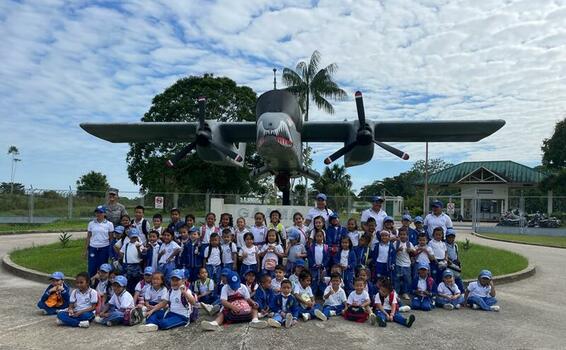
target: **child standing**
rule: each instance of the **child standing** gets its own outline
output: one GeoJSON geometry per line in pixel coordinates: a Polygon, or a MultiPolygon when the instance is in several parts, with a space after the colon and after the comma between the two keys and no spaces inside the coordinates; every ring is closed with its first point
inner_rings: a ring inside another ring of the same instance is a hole
{"type": "Polygon", "coordinates": [[[450,270],[445,270],[443,274],[443,280],[438,286],[437,290],[436,305],[448,310],[459,309],[464,301],[464,298],[454,280],[454,273],[450,270]]]}
{"type": "Polygon", "coordinates": [[[131,222],[131,226],[136,228],[140,234],[140,242],[145,245],[148,240],[148,236],[150,229],[150,225],[148,221],[144,217],[144,213],[145,209],[142,205],[135,206],[134,214],[134,218],[131,222]]]}
{"type": "Polygon", "coordinates": [[[324,302],[322,311],[327,318],[333,316],[341,315],[346,306],[347,297],[345,291],[341,287],[342,280],[339,273],[332,273],[330,277],[330,284],[326,288],[323,295],[324,302]]]}
{"type": "Polygon", "coordinates": [[[412,287],[412,291],[413,296],[412,301],[411,308],[415,310],[430,311],[433,306],[433,296],[437,293],[437,288],[436,284],[433,279],[429,274],[429,266],[421,262],[418,266],[418,273],[417,277],[413,281],[412,287]]]}
{"type": "Polygon", "coordinates": [[[396,241],[398,233],[394,226],[394,221],[393,217],[389,216],[386,216],[383,221],[383,230],[388,231],[390,235],[390,241],[396,241]]]}
{"type": "Polygon", "coordinates": [[[394,269],[396,261],[396,249],[394,243],[390,239],[390,231],[384,230],[380,232],[381,239],[378,244],[374,247],[372,260],[374,265],[374,273],[375,279],[381,278],[385,277],[391,279],[392,277],[392,273],[394,269]]]}
{"type": "Polygon", "coordinates": [[[278,242],[277,235],[277,231],[274,229],[269,229],[267,235],[266,242],[260,250],[258,256],[262,262],[261,266],[262,270],[262,273],[267,274],[273,278],[275,272],[275,268],[278,264],[279,260],[283,258],[284,254],[282,245],[278,242]]]}
{"type": "MultiPolygon", "coordinates": [[[[265,215],[261,212],[257,212],[254,216],[255,223],[251,228],[250,232],[252,232],[253,242],[256,246],[260,246],[264,244],[266,238],[267,230],[267,226],[265,226],[265,215]]],[[[244,235],[244,240],[246,239],[244,235]]]]}
{"type": "Polygon", "coordinates": [[[287,240],[285,227],[283,225],[280,221],[281,219],[281,213],[277,210],[272,210],[270,213],[270,222],[268,226],[268,230],[275,230],[277,242],[283,247],[287,246],[286,245],[286,240],[287,240]]]}
{"type": "Polygon", "coordinates": [[[136,283],[140,280],[142,273],[141,274],[142,249],[142,244],[139,240],[140,235],[137,229],[132,227],[129,231],[128,237],[129,241],[122,245],[120,252],[120,257],[123,261],[123,269],[125,277],[128,279],[128,283],[127,290],[133,294],[136,283]]]}
{"type": "Polygon", "coordinates": [[[162,233],[163,229],[162,224],[163,219],[161,214],[154,214],[152,218],[152,223],[153,227],[150,229],[153,231],[157,231],[158,235],[158,238],[162,233]]]}
{"type": "Polygon", "coordinates": [[[411,265],[411,256],[414,252],[414,247],[409,239],[407,227],[404,226],[399,229],[399,240],[395,243],[396,253],[396,260],[394,272],[395,280],[394,284],[396,292],[400,293],[402,298],[408,300],[410,289],[412,283],[411,274],[412,276],[411,265]]]}
{"type": "Polygon", "coordinates": [[[233,235],[232,230],[228,228],[224,228],[222,231],[222,240],[221,244],[222,258],[222,264],[223,268],[228,268],[234,271],[237,271],[237,258],[238,252],[236,244],[232,241],[233,235]]]}
{"type": "Polygon", "coordinates": [[[159,248],[158,252],[158,256],[159,272],[163,273],[165,277],[166,281],[170,279],[171,273],[175,268],[175,258],[179,255],[181,251],[181,247],[173,240],[173,234],[168,231],[164,231],[162,235],[162,243],[159,248]]]}
{"type": "Polygon", "coordinates": [[[219,229],[215,224],[216,220],[216,216],[214,213],[210,212],[206,214],[206,222],[205,224],[201,226],[201,242],[203,245],[203,249],[209,244],[212,233],[220,233],[219,229]]]}
{"type": "Polygon", "coordinates": [[[354,250],[356,254],[356,266],[368,266],[371,262],[371,250],[369,244],[371,239],[368,234],[364,234],[359,237],[359,244],[354,250]]]}
{"type": "Polygon", "coordinates": [[[433,229],[433,239],[429,241],[428,246],[432,248],[435,258],[430,264],[431,270],[431,274],[435,280],[438,285],[442,280],[442,275],[447,266],[446,253],[447,248],[445,243],[442,239],[444,234],[442,227],[437,227],[433,229]]]}
{"type": "Polygon", "coordinates": [[[293,292],[295,297],[299,303],[299,312],[305,322],[315,317],[323,321],[327,321],[327,318],[322,311],[322,307],[318,304],[316,304],[313,292],[311,288],[311,283],[312,279],[311,275],[309,271],[302,271],[299,277],[299,283],[295,284],[293,292]]]}
{"type": "Polygon", "coordinates": [[[247,233],[244,235],[245,245],[241,250],[239,254],[242,263],[240,270],[240,275],[244,278],[245,274],[249,271],[257,272],[259,248],[254,244],[255,241],[254,234],[250,233],[247,233]]]}
{"type": "Polygon", "coordinates": [[[189,240],[183,244],[181,256],[180,260],[183,267],[185,271],[185,276],[191,283],[198,279],[199,270],[203,265],[203,259],[201,253],[200,237],[197,227],[192,227],[194,228],[189,229],[189,240]]]}
{"type": "Polygon", "coordinates": [[[272,300],[271,309],[273,313],[273,317],[267,320],[267,324],[275,328],[280,328],[284,321],[285,328],[289,328],[296,324],[297,322],[299,311],[299,305],[297,299],[291,294],[292,288],[292,283],[288,280],[282,280],[281,285],[280,294],[274,296],[272,300]]]}
{"type": "Polygon", "coordinates": [[[144,257],[146,266],[150,266],[156,272],[158,268],[158,253],[160,245],[158,241],[160,233],[156,230],[151,230],[148,235],[148,241],[145,247],[145,253],[144,257]]]}
{"type": "Polygon", "coordinates": [[[470,283],[465,291],[465,303],[474,309],[480,309],[486,311],[500,311],[500,307],[496,305],[497,301],[495,288],[492,279],[492,273],[488,270],[482,270],[479,275],[478,280],[470,283]]]}
{"type": "Polygon", "coordinates": [[[351,239],[347,236],[343,236],[341,240],[341,248],[335,256],[334,263],[340,266],[341,270],[341,275],[343,279],[346,291],[351,292],[353,288],[354,271],[356,264],[356,255],[353,249],[351,239]]]}
{"type": "Polygon", "coordinates": [[[198,229],[195,225],[196,219],[194,215],[189,213],[185,217],[185,225],[189,228],[189,232],[191,232],[192,229],[196,229],[198,233],[198,229]]]}
{"type": "Polygon", "coordinates": [[[413,276],[417,276],[417,268],[420,264],[424,264],[429,266],[432,260],[433,262],[435,259],[434,253],[431,247],[427,245],[427,239],[426,232],[418,235],[418,244],[415,248],[414,257],[415,255],[415,262],[413,265],[414,269],[413,276]]]}
{"type": "Polygon", "coordinates": [[[179,232],[179,228],[184,225],[183,221],[181,219],[181,214],[179,209],[177,208],[172,208],[170,211],[170,218],[171,220],[166,230],[173,234],[173,239],[178,242],[180,236],[179,232]]]}
{"type": "Polygon", "coordinates": [[[236,221],[236,227],[234,231],[235,232],[237,248],[240,249],[245,246],[245,244],[244,235],[249,232],[251,232],[247,229],[245,220],[243,217],[239,217],[236,221]]]}
{"type": "Polygon", "coordinates": [[[355,219],[353,218],[349,218],[347,224],[347,234],[351,241],[354,248],[358,246],[359,241],[360,233],[358,230],[357,223],[355,219]]]}
{"type": "Polygon", "coordinates": [[[407,320],[400,314],[397,299],[397,294],[392,287],[390,280],[384,279],[381,283],[379,290],[374,299],[375,309],[375,313],[370,316],[370,322],[373,326],[377,322],[380,327],[386,327],[387,323],[392,321],[407,327],[410,328],[415,320],[415,316],[411,314],[407,320]]]}
{"type": "Polygon", "coordinates": [[[314,237],[314,243],[308,248],[308,258],[309,268],[312,278],[312,291],[315,296],[321,295],[324,289],[323,280],[326,273],[326,268],[330,259],[329,248],[324,242],[324,231],[320,230],[317,230],[314,237]]]}
{"type": "Polygon", "coordinates": [[[222,250],[220,246],[220,238],[218,233],[212,233],[209,240],[209,244],[204,250],[204,263],[208,272],[208,274],[213,281],[218,284],[220,280],[220,275],[222,268],[222,250]]]}
{"type": "Polygon", "coordinates": [[[50,278],[50,284],[45,290],[37,304],[39,310],[42,315],[55,315],[59,310],[63,310],[69,306],[69,288],[64,281],[64,274],[61,272],[53,272],[50,278]]]}
{"type": "Polygon", "coordinates": [[[456,234],[455,230],[452,228],[448,228],[445,235],[446,253],[448,264],[447,269],[453,272],[455,282],[461,292],[465,290],[461,276],[461,263],[459,259],[459,252],[457,243],[455,242],[456,234]]]}
{"type": "Polygon", "coordinates": [[[371,306],[371,300],[369,294],[365,289],[365,283],[363,279],[358,277],[354,282],[354,289],[349,295],[346,302],[346,307],[343,314],[345,319],[362,323],[365,322],[372,313],[371,306]]]}
{"type": "Polygon", "coordinates": [[[69,306],[67,310],[57,313],[57,324],[62,325],[66,325],[74,327],[88,328],[91,320],[95,317],[94,312],[98,299],[97,292],[90,287],[90,278],[87,272],[82,272],[77,275],[75,280],[76,288],[70,295],[69,306]]]}
{"type": "Polygon", "coordinates": [[[165,309],[168,305],[169,293],[165,285],[164,276],[159,271],[152,274],[150,287],[145,291],[144,298],[144,304],[146,320],[145,325],[140,326],[138,330],[140,332],[148,332],[157,330],[158,328],[157,323],[165,316],[165,309]]]}
{"type": "Polygon", "coordinates": [[[408,241],[414,246],[418,245],[417,244],[418,231],[410,227],[411,222],[412,220],[411,215],[406,214],[402,216],[402,225],[400,229],[399,228],[399,232],[402,228],[406,230],[408,235],[408,241]]]}
{"type": "Polygon", "coordinates": [[[301,234],[296,228],[292,228],[288,234],[289,242],[285,251],[285,255],[287,256],[287,261],[286,272],[289,276],[294,272],[294,269],[298,260],[301,259],[301,260],[307,257],[307,253],[304,245],[300,241],[301,234]]]}
{"type": "Polygon", "coordinates": [[[295,212],[297,213],[294,213],[293,218],[294,226],[289,229],[288,233],[290,233],[294,228],[299,234],[299,240],[300,244],[301,244],[306,247],[306,246],[308,242],[308,227],[304,225],[304,219],[303,215],[299,212],[295,212]]]}
{"type": "Polygon", "coordinates": [[[326,230],[326,244],[328,245],[330,252],[330,260],[331,262],[335,260],[334,258],[338,253],[341,247],[341,241],[343,237],[347,236],[347,229],[340,225],[340,221],[338,216],[335,212],[329,216],[329,224],[326,230]]]}

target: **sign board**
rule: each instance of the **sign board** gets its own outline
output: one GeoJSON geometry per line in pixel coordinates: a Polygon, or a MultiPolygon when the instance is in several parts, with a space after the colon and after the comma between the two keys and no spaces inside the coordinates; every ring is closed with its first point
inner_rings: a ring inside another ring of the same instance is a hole
{"type": "Polygon", "coordinates": [[[155,209],[163,209],[164,207],[164,197],[160,196],[156,196],[154,199],[154,205],[155,209]]]}
{"type": "Polygon", "coordinates": [[[447,203],[447,213],[450,215],[454,215],[455,211],[455,203],[451,202],[447,203]]]}

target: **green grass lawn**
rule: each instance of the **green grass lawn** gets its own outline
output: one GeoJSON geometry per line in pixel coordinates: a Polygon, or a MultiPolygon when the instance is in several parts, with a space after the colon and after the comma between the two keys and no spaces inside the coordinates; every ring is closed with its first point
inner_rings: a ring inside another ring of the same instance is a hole
{"type": "Polygon", "coordinates": [[[481,235],[494,238],[526,243],[533,243],[540,244],[557,247],[566,247],[566,236],[553,236],[517,234],[510,234],[488,233],[482,233],[481,235]]]}
{"type": "Polygon", "coordinates": [[[17,224],[0,224],[0,234],[8,234],[17,232],[36,231],[67,231],[86,230],[88,224],[88,220],[80,219],[73,219],[71,220],[58,220],[51,223],[41,224],[31,224],[27,223],[17,224]]]}
{"type": "Polygon", "coordinates": [[[463,269],[463,278],[466,279],[476,278],[481,270],[486,269],[490,270],[495,275],[502,275],[520,271],[528,266],[528,260],[522,255],[505,250],[493,248],[486,246],[475,244],[471,244],[468,250],[463,249],[463,243],[459,241],[459,254],[463,269]]]}
{"type": "MultiPolygon", "coordinates": [[[[78,272],[86,270],[86,260],[81,256],[84,248],[84,239],[78,240],[72,240],[66,248],[61,248],[60,243],[55,243],[48,245],[23,249],[12,252],[11,257],[14,262],[20,265],[36,270],[48,273],[55,271],[62,271],[68,276],[75,276],[78,272]]],[[[501,275],[519,271],[527,267],[528,261],[526,258],[518,254],[503,250],[475,244],[471,244],[468,250],[462,249],[462,243],[460,243],[460,256],[463,266],[463,279],[474,278],[478,275],[480,270],[485,269],[491,270],[494,275],[501,275]]]]}

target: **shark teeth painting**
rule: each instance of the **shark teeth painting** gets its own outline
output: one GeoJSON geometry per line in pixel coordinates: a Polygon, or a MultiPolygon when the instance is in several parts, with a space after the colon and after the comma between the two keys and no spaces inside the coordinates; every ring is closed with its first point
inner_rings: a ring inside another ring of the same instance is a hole
{"type": "Polygon", "coordinates": [[[288,147],[292,147],[293,145],[291,138],[289,129],[287,125],[284,121],[280,121],[279,126],[274,129],[265,129],[262,124],[263,123],[258,123],[257,134],[258,132],[258,145],[261,145],[265,143],[267,137],[274,137],[278,144],[282,146],[288,147]]]}

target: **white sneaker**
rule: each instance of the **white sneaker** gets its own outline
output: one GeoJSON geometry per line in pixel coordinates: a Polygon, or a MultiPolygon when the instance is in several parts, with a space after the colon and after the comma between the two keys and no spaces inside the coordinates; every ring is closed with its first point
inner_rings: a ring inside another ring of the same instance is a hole
{"type": "Polygon", "coordinates": [[[404,313],[411,311],[411,307],[408,305],[404,305],[399,307],[399,312],[404,313]]]}
{"type": "Polygon", "coordinates": [[[212,305],[206,304],[201,302],[200,304],[202,309],[206,310],[206,311],[210,316],[212,309],[212,305]]]}
{"type": "Polygon", "coordinates": [[[310,318],[310,314],[306,313],[302,313],[301,315],[304,321],[308,321],[310,318]]]}
{"type": "Polygon", "coordinates": [[[221,327],[215,322],[202,321],[200,325],[201,327],[204,331],[217,331],[221,330],[221,327]]]}
{"type": "Polygon", "coordinates": [[[291,313],[287,313],[286,315],[285,322],[285,326],[286,328],[290,328],[293,324],[293,315],[291,313]]]}
{"type": "Polygon", "coordinates": [[[460,309],[461,308],[461,304],[457,304],[453,307],[455,307],[455,309],[460,309]]]}
{"type": "Polygon", "coordinates": [[[89,328],[90,324],[91,323],[87,320],[83,320],[85,321],[80,321],[78,326],[81,328],[89,328]]]}
{"type": "Polygon", "coordinates": [[[477,310],[481,307],[478,306],[480,305],[474,304],[472,305],[472,309],[477,310]]]}
{"type": "Polygon", "coordinates": [[[495,312],[499,312],[500,310],[500,306],[496,305],[492,305],[494,306],[490,306],[490,310],[495,312]]]}
{"type": "Polygon", "coordinates": [[[330,316],[336,316],[336,311],[332,310],[330,310],[329,313],[330,316]]]}
{"type": "Polygon", "coordinates": [[[316,317],[322,321],[326,321],[327,319],[326,315],[320,310],[319,309],[315,309],[314,313],[316,317]]]}
{"type": "Polygon", "coordinates": [[[451,304],[444,304],[443,307],[445,310],[453,310],[454,308],[455,307],[451,304]]]}
{"type": "Polygon", "coordinates": [[[209,312],[211,316],[214,316],[215,315],[220,311],[221,307],[220,305],[216,305],[212,306],[212,307],[210,312],[209,312]]]}
{"type": "Polygon", "coordinates": [[[64,324],[62,320],[58,319],[56,321],[57,325],[63,325],[64,324]]]}
{"type": "Polygon", "coordinates": [[[370,323],[372,326],[376,324],[377,320],[377,316],[373,313],[372,312],[369,316],[369,319],[370,323]]]}
{"type": "Polygon", "coordinates": [[[153,332],[158,330],[158,326],[155,324],[146,324],[138,327],[138,332],[140,333],[153,332]]]}
{"type": "Polygon", "coordinates": [[[405,294],[402,294],[401,298],[405,300],[409,300],[410,298],[410,297],[407,293],[403,293],[405,294]]]}
{"type": "Polygon", "coordinates": [[[271,318],[267,320],[268,325],[274,328],[281,328],[281,323],[276,320],[272,318],[271,318]]]}
{"type": "Polygon", "coordinates": [[[106,326],[110,327],[114,325],[111,323],[113,322],[109,321],[107,323],[106,321],[106,326]]]}
{"type": "Polygon", "coordinates": [[[103,318],[99,316],[97,316],[94,318],[94,322],[100,324],[104,323],[103,322],[103,318]]]}
{"type": "Polygon", "coordinates": [[[256,319],[257,320],[253,320],[249,323],[250,327],[259,329],[264,328],[265,328],[269,325],[268,324],[267,322],[262,320],[256,319]]]}

